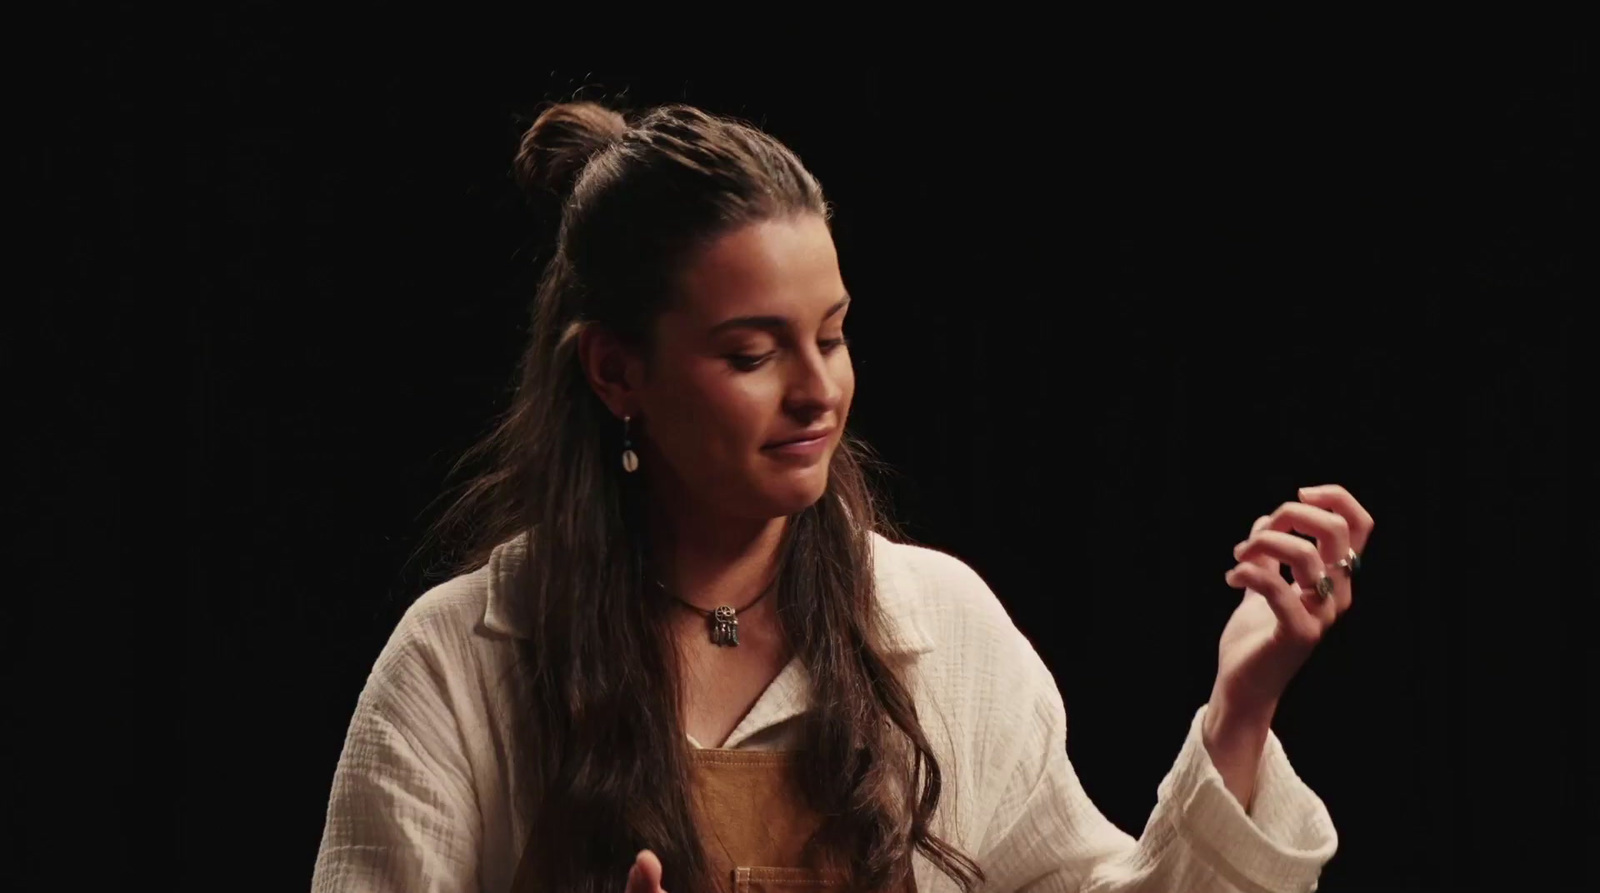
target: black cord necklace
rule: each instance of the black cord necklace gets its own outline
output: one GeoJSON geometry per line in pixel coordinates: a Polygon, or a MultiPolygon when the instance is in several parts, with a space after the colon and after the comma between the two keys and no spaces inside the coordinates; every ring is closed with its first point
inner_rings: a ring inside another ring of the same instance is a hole
{"type": "Polygon", "coordinates": [[[737,609],[727,605],[719,606],[712,610],[703,609],[684,600],[671,592],[659,579],[655,580],[656,585],[678,604],[707,618],[710,640],[715,645],[729,647],[739,646],[738,629],[738,612],[750,609],[776,587],[777,580],[775,576],[773,581],[759,594],[742,608],[737,609]]]}

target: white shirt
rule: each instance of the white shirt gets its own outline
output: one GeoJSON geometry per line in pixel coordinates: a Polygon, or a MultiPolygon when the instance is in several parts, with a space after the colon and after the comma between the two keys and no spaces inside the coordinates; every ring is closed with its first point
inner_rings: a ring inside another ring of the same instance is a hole
{"type": "MultiPolygon", "coordinates": [[[[1269,734],[1248,815],[1225,786],[1200,738],[1205,706],[1198,709],[1172,768],[1158,787],[1158,801],[1139,839],[1111,824],[1087,797],[1067,757],[1064,704],[1050,672],[983,580],[962,561],[938,551],[874,538],[878,596],[891,625],[890,659],[905,663],[918,710],[947,782],[933,829],[979,862],[987,874],[986,890],[1092,893],[1271,893],[1314,890],[1320,870],[1337,848],[1337,836],[1324,803],[1295,774],[1276,735],[1269,734]]],[[[408,609],[377,659],[357,705],[337,767],[312,886],[317,893],[399,891],[501,893],[508,890],[527,834],[511,806],[517,773],[509,738],[513,706],[501,681],[510,670],[513,638],[523,629],[510,590],[511,575],[526,555],[524,536],[499,546],[485,566],[428,590],[408,609]]],[[[782,670],[722,745],[727,748],[780,749],[792,746],[810,695],[804,667],[796,659],[782,670]]],[[[919,891],[951,893],[959,888],[919,854],[913,858],[919,891]]]]}

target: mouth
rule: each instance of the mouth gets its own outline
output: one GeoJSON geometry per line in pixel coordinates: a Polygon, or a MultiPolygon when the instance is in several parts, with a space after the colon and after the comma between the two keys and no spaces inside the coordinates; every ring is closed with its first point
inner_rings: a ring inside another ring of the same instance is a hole
{"type": "Polygon", "coordinates": [[[800,434],[773,441],[763,445],[761,449],[765,451],[784,452],[806,452],[820,448],[829,441],[837,429],[832,427],[798,433],[800,434]]]}

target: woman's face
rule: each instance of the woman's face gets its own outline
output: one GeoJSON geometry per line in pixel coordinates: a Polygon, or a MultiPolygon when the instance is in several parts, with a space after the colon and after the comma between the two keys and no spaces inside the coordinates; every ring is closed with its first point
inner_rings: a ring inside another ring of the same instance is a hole
{"type": "Polygon", "coordinates": [[[679,300],[658,318],[653,358],[639,371],[636,405],[643,422],[643,459],[655,491],[665,499],[690,499],[702,508],[755,520],[792,514],[816,502],[826,490],[829,464],[843,431],[853,395],[854,373],[842,331],[849,304],[831,234],[822,217],[809,214],[750,225],[721,237],[696,255],[681,275],[679,300]]]}

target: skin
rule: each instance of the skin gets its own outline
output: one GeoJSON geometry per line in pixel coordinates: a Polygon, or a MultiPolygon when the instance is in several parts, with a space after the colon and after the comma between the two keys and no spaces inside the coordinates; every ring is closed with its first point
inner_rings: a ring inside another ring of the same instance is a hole
{"type": "MultiPolygon", "coordinates": [[[[842,333],[848,303],[831,234],[821,216],[804,215],[754,224],[720,237],[691,259],[680,277],[678,299],[658,320],[649,357],[630,350],[602,329],[591,328],[580,335],[580,358],[592,387],[616,417],[630,416],[650,497],[653,535],[660,546],[659,578],[672,592],[702,608],[747,604],[771,582],[787,517],[817,501],[825,492],[828,466],[847,419],[856,381],[842,333]],[[826,431],[815,450],[796,455],[773,449],[773,444],[809,431],[826,431]]],[[[1312,486],[1258,521],[1234,551],[1238,564],[1224,579],[1245,594],[1221,636],[1218,673],[1203,726],[1204,743],[1231,793],[1248,810],[1271,718],[1287,685],[1326,631],[1352,605],[1351,579],[1334,566],[1351,549],[1364,550],[1374,520],[1343,486],[1312,486]],[[1334,595],[1323,601],[1314,590],[1325,571],[1336,581],[1334,595]],[[1295,581],[1282,580],[1282,566],[1289,565],[1295,581]]],[[[774,619],[770,599],[739,613],[741,647],[711,646],[703,618],[684,611],[675,632],[684,662],[687,732],[703,746],[719,746],[789,659],[774,619]]],[[[628,893],[662,893],[660,859],[645,849],[628,874],[628,893]]]]}
{"type": "MultiPolygon", "coordinates": [[[[578,352],[591,386],[615,416],[635,419],[636,441],[650,497],[652,533],[660,555],[659,579],[673,592],[705,610],[720,604],[745,606],[771,582],[788,516],[814,503],[826,490],[828,467],[847,420],[856,381],[842,330],[849,304],[831,234],[820,215],[760,222],[720,237],[690,260],[679,279],[677,301],[657,319],[649,357],[630,350],[602,328],[581,333],[578,352]],[[774,444],[811,432],[824,432],[816,449],[788,455],[774,444]]],[[[740,648],[722,648],[709,644],[703,619],[685,611],[675,632],[684,664],[687,733],[704,746],[719,746],[790,658],[767,599],[739,612],[740,648]]],[[[643,850],[628,874],[628,891],[662,893],[660,859],[643,850]]]]}
{"type": "MultiPolygon", "coordinates": [[[[652,535],[658,546],[658,577],[671,592],[705,610],[724,604],[743,609],[770,584],[788,517],[821,499],[828,483],[828,466],[844,428],[854,391],[854,373],[842,332],[849,304],[830,230],[819,215],[761,221],[722,236],[689,260],[677,284],[678,297],[656,322],[650,356],[631,351],[603,330],[591,328],[580,336],[579,351],[593,389],[617,417],[632,416],[652,514],[652,535]],[[774,445],[809,432],[821,434],[813,450],[785,452],[774,445]]],[[[722,648],[709,643],[704,617],[680,611],[676,630],[684,667],[687,732],[702,746],[719,746],[790,658],[773,613],[773,599],[739,611],[740,648],[722,648]]]]}
{"type": "Polygon", "coordinates": [[[1239,563],[1224,576],[1230,587],[1244,590],[1244,596],[1224,629],[1219,646],[1219,669],[1201,731],[1205,744],[1227,787],[1248,811],[1270,723],[1284,690],[1326,632],[1353,604],[1352,578],[1336,565],[1352,550],[1363,553],[1376,523],[1370,513],[1342,486],[1331,484],[1300,489],[1298,501],[1282,503],[1273,513],[1257,519],[1249,536],[1235,547],[1234,556],[1239,563]],[[1335,583],[1333,595],[1325,600],[1316,593],[1316,582],[1326,573],[1335,583]],[[1287,564],[1294,582],[1285,581],[1280,570],[1287,564]]]}

